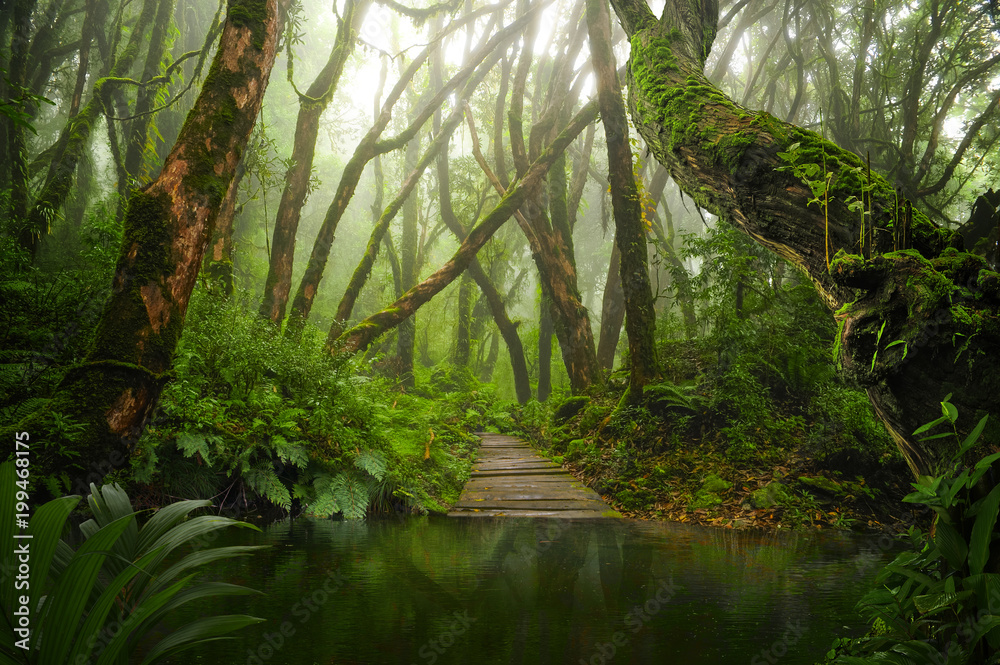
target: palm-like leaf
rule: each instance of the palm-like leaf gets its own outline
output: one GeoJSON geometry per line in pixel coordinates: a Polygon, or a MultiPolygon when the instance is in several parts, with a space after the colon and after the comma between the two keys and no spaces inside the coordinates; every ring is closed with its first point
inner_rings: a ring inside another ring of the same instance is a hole
{"type": "MultiPolygon", "coordinates": [[[[126,493],[117,486],[92,487],[88,501],[94,517],[79,527],[85,541],[75,550],[61,538],[67,518],[80,499],[75,496],[52,500],[36,510],[28,529],[31,567],[29,606],[31,613],[30,649],[24,650],[15,646],[15,596],[26,592],[14,589],[15,575],[0,578],[0,599],[3,603],[3,621],[10,630],[0,630],[0,662],[22,665],[57,665],[82,661],[112,664],[124,661],[146,633],[171,611],[183,604],[203,597],[257,593],[244,587],[220,583],[191,584],[198,567],[223,558],[249,554],[254,546],[209,547],[207,535],[226,526],[256,527],[219,516],[188,517],[193,510],[209,505],[208,501],[182,501],[166,507],[154,514],[141,528],[126,493]],[[93,639],[114,621],[123,628],[97,653],[101,641],[93,639]],[[195,551],[165,567],[165,558],[173,551],[186,544],[195,544],[195,551]]],[[[255,617],[231,615],[199,619],[164,637],[145,654],[144,663],[152,663],[165,656],[259,621],[255,617]]],[[[13,462],[0,464],[0,540],[14,542],[14,485],[16,478],[13,462]]],[[[0,550],[0,570],[16,570],[17,562],[13,547],[0,550]]]]}

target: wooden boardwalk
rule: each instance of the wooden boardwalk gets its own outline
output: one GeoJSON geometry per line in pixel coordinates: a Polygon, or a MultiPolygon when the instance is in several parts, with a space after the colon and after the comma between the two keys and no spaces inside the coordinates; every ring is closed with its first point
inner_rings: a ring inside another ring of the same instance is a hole
{"type": "Polygon", "coordinates": [[[599,495],[553,462],[540,456],[526,443],[511,436],[479,432],[482,442],[478,456],[473,466],[471,478],[465,486],[459,500],[447,515],[456,517],[515,516],[577,518],[620,517],[599,495]]]}

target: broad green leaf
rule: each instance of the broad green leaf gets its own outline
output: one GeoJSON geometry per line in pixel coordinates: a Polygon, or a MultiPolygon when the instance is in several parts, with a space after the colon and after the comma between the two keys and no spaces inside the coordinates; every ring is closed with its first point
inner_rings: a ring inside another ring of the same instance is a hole
{"type": "Polygon", "coordinates": [[[131,566],[121,571],[105,588],[99,597],[87,611],[85,621],[66,659],[67,663],[84,662],[89,662],[91,653],[94,647],[92,637],[100,632],[104,626],[109,613],[122,592],[136,575],[149,575],[145,569],[156,552],[150,552],[138,560],[131,566]]]}
{"type": "MultiPolygon", "coordinates": [[[[29,581],[29,587],[32,607],[37,608],[39,599],[45,586],[46,579],[51,579],[50,564],[53,557],[58,550],[65,522],[80,501],[78,495],[51,500],[38,508],[31,519],[27,533],[33,535],[30,540],[31,562],[31,571],[29,581]]],[[[6,545],[4,555],[9,550],[12,556],[14,547],[6,545]]]]}
{"type": "Polygon", "coordinates": [[[150,548],[163,534],[167,532],[176,524],[185,519],[189,512],[198,508],[211,506],[211,501],[205,500],[187,500],[170,504],[158,510],[142,527],[137,546],[140,551],[144,551],[150,548]]]}
{"type": "Polygon", "coordinates": [[[961,445],[957,456],[962,456],[971,448],[976,444],[985,426],[988,419],[988,415],[985,415],[979,422],[970,434],[966,438],[961,445]]]}
{"type": "Polygon", "coordinates": [[[986,564],[990,557],[991,543],[995,531],[995,527],[1000,506],[1000,485],[996,485],[986,497],[977,502],[978,512],[975,519],[970,539],[969,556],[969,566],[971,574],[979,574],[983,572],[986,564]]]}
{"type": "Polygon", "coordinates": [[[61,575],[38,617],[39,624],[46,627],[40,647],[42,662],[65,663],[75,632],[68,627],[75,626],[84,614],[104,562],[114,544],[135,518],[134,513],[117,519],[103,527],[93,536],[82,543],[65,572],[61,575]]]}
{"type": "Polygon", "coordinates": [[[261,618],[245,615],[226,615],[214,617],[207,617],[191,623],[179,629],[163,639],[151,649],[143,661],[143,665],[148,665],[167,655],[189,648],[206,641],[217,639],[222,635],[256,623],[264,622],[261,618]]]}
{"type": "Polygon", "coordinates": [[[977,463],[974,468],[975,469],[970,478],[970,485],[974,486],[979,480],[991,467],[994,462],[1000,458],[1000,451],[984,458],[977,463]]]}
{"type": "Polygon", "coordinates": [[[193,575],[180,580],[173,585],[156,594],[144,599],[136,605],[126,619],[122,622],[121,629],[106,645],[104,650],[98,658],[96,665],[117,665],[120,653],[127,647],[132,635],[144,633],[146,620],[181,590],[191,579],[193,575]]]}
{"type": "Polygon", "coordinates": [[[261,591],[238,585],[219,582],[210,582],[183,589],[176,594],[145,619],[146,625],[157,625],[168,615],[187,603],[208,597],[260,595],[265,595],[261,591]]]}
{"type": "Polygon", "coordinates": [[[257,550],[269,547],[262,545],[213,547],[190,553],[178,562],[174,564],[157,576],[152,590],[156,591],[166,583],[171,582],[174,578],[190,569],[202,566],[220,559],[238,556],[245,556],[257,550]]]}
{"type": "Polygon", "coordinates": [[[932,613],[942,608],[948,607],[961,600],[963,600],[973,595],[973,591],[964,591],[959,593],[951,592],[921,595],[913,597],[914,605],[921,614],[927,614],[932,613]]]}
{"type": "Polygon", "coordinates": [[[914,436],[928,430],[946,421],[948,419],[943,416],[936,419],[917,428],[913,433],[914,436]]]}
{"type": "Polygon", "coordinates": [[[961,570],[968,554],[968,546],[959,532],[951,525],[939,520],[936,527],[936,532],[934,541],[941,553],[952,567],[957,570],[961,570]]]}

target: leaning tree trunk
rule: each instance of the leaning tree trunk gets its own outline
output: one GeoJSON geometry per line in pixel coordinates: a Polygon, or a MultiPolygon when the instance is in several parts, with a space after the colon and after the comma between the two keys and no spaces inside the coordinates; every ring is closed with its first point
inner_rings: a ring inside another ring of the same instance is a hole
{"type": "Polygon", "coordinates": [[[402,297],[387,308],[370,316],[342,334],[333,346],[347,352],[355,352],[367,349],[377,337],[396,326],[448,285],[466,269],[476,254],[491,237],[521,206],[541,185],[541,181],[552,166],[557,157],[562,154],[567,146],[588,124],[596,119],[597,105],[592,102],[583,107],[568,126],[541,154],[497,205],[467,236],[451,259],[437,271],[405,293],[402,297]]]}
{"type": "MultiPolygon", "coordinates": [[[[629,105],[634,122],[656,158],[669,169],[674,180],[697,204],[724,218],[807,273],[825,302],[837,313],[839,360],[847,374],[862,384],[915,475],[933,473],[954,452],[939,444],[948,440],[918,441],[910,433],[940,413],[939,402],[947,392],[962,416],[960,431],[988,412],[994,425],[1000,417],[1000,372],[996,371],[1000,342],[1000,274],[989,270],[983,258],[962,251],[962,239],[954,232],[935,227],[922,213],[897,204],[894,188],[876,173],[867,178],[860,158],[811,132],[735,104],[709,82],[701,72],[715,36],[718,8],[716,0],[694,3],[668,0],[662,18],[656,19],[643,0],[613,0],[613,5],[632,43],[628,72],[629,105]],[[894,250],[891,238],[905,234],[905,249],[874,254],[867,260],[857,253],[862,219],[895,233],[882,233],[880,250],[894,250]],[[829,196],[813,204],[813,186],[829,181],[829,196]],[[864,201],[870,215],[847,209],[850,196],[864,201]]],[[[985,434],[994,444],[999,436],[995,428],[985,434]]]]}
{"type": "Polygon", "coordinates": [[[182,332],[186,310],[221,203],[226,195],[257,116],[274,60],[280,19],[276,0],[230,0],[228,17],[215,58],[200,95],[157,179],[131,197],[124,225],[123,240],[110,294],[84,362],[68,372],[49,404],[17,425],[17,431],[28,431],[34,442],[48,435],[36,453],[33,474],[62,474],[72,482],[93,482],[111,468],[128,462],[128,446],[136,440],[156,403],[171,367],[172,355],[182,332]],[[70,441],[58,439],[47,424],[51,413],[58,413],[87,427],[70,441]]]}

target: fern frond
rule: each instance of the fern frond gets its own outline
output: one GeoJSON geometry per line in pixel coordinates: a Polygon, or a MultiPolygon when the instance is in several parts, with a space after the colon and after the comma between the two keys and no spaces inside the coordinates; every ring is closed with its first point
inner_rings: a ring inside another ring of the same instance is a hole
{"type": "Polygon", "coordinates": [[[363,450],[355,457],[354,462],[355,467],[366,472],[379,481],[384,479],[387,468],[387,464],[384,456],[381,452],[368,449],[363,450]]]}

